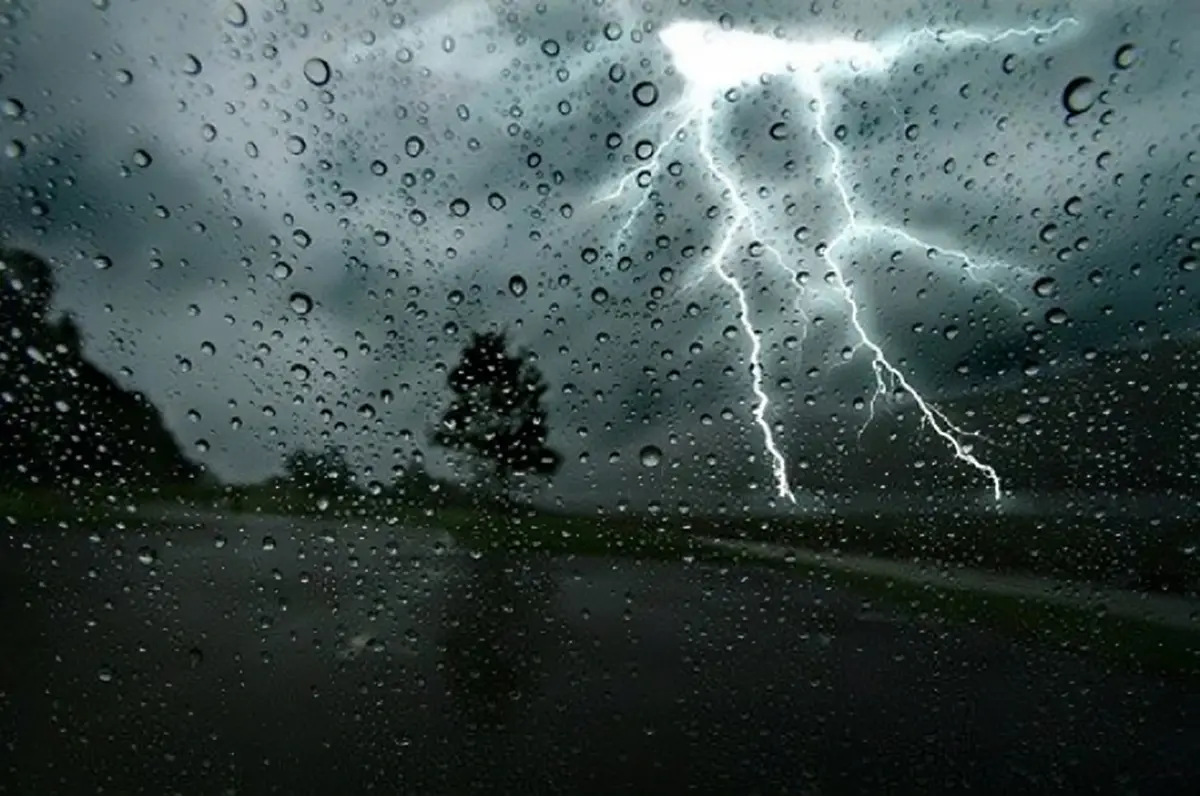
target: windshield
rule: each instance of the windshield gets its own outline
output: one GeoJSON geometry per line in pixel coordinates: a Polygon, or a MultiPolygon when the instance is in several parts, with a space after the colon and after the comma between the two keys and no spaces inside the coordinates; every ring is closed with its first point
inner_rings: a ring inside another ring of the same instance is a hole
{"type": "Polygon", "coordinates": [[[1200,772],[1200,285],[1198,7],[1189,2],[843,2],[227,0],[9,0],[0,18],[0,600],[5,616],[0,721],[7,748],[0,793],[651,792],[784,793],[1013,791],[1187,793],[1200,772]]]}

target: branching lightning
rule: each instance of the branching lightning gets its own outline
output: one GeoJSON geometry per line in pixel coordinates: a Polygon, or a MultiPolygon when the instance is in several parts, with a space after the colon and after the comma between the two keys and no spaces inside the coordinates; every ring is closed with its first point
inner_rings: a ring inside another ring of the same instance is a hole
{"type": "MultiPolygon", "coordinates": [[[[1047,27],[1012,28],[993,32],[965,29],[942,31],[925,27],[875,44],[842,38],[807,42],[721,29],[708,23],[688,21],[672,23],[660,32],[660,39],[686,86],[680,99],[658,115],[664,120],[677,115],[647,163],[618,180],[611,191],[594,201],[604,204],[625,198],[645,174],[653,181],[660,175],[664,153],[694,133],[695,154],[718,184],[731,212],[700,277],[714,275],[729,288],[737,301],[740,325],[748,343],[751,387],[756,402],[753,412],[771,462],[778,496],[796,502],[786,461],[769,422],[770,398],[765,383],[762,334],[753,327],[748,291],[729,257],[740,234],[749,233],[766,248],[777,265],[795,278],[798,271],[761,235],[761,220],[748,203],[737,175],[719,161],[713,132],[717,103],[724,92],[770,75],[787,78],[810,103],[813,129],[828,153],[829,175],[842,211],[842,225],[823,251],[836,295],[845,304],[849,326],[856,338],[854,350],[869,352],[876,384],[867,423],[874,419],[876,400],[895,387],[911,396],[925,425],[944,441],[955,457],[987,479],[996,502],[1004,495],[999,472],[975,454],[969,440],[979,435],[961,428],[925,397],[873,336],[863,316],[869,313],[856,295],[845,252],[872,239],[888,237],[910,247],[921,248],[960,264],[967,276],[980,283],[997,287],[980,273],[989,269],[1024,272],[1020,266],[1001,262],[983,262],[964,250],[944,247],[921,238],[890,222],[866,218],[847,176],[844,152],[828,129],[830,106],[829,81],[851,74],[883,75],[902,57],[924,47],[957,48],[995,44],[1010,38],[1042,39],[1079,23],[1069,17],[1047,27]]],[[[615,248],[623,247],[651,194],[648,187],[630,209],[616,236],[615,248]]],[[[793,306],[807,329],[802,292],[793,306]]]]}

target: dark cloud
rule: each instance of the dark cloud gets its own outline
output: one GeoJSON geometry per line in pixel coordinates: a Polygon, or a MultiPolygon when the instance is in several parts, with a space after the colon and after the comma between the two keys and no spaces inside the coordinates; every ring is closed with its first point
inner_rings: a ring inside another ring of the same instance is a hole
{"type": "MultiPolygon", "coordinates": [[[[748,344],[731,291],[704,268],[731,206],[694,152],[694,130],[669,144],[679,172],[660,176],[625,235],[620,230],[637,199],[598,201],[639,165],[639,141],[661,142],[679,116],[661,119],[685,86],[656,36],[673,19],[697,19],[756,33],[819,40],[836,36],[875,41],[923,26],[999,28],[1028,23],[1015,4],[1000,4],[987,14],[909,4],[760,2],[730,17],[713,4],[687,3],[668,13],[631,4],[337,3],[268,6],[219,4],[107,2],[85,10],[59,0],[14,13],[0,93],[17,101],[0,123],[9,151],[0,206],[8,244],[27,245],[52,257],[62,272],[61,308],[77,315],[95,359],[153,398],[184,443],[209,442],[208,463],[230,478],[256,478],[277,467],[281,450],[327,437],[351,446],[351,459],[378,472],[422,447],[435,467],[447,466],[426,444],[447,369],[472,328],[501,327],[536,354],[554,392],[550,420],[567,459],[555,493],[573,503],[758,501],[771,493],[771,462],[754,418],[748,344]],[[654,81],[659,100],[647,109],[632,97],[639,81],[654,81]],[[664,451],[662,464],[645,468],[638,453],[649,444],[664,451]],[[302,316],[290,304],[297,292],[314,303],[302,316]]],[[[1000,406],[1033,375],[1084,368],[1088,349],[1142,349],[1196,332],[1194,200],[1197,97],[1189,88],[1200,31],[1187,4],[1077,4],[1039,10],[1039,25],[1073,14],[1082,24],[1061,39],[912,52],[885,74],[830,81],[829,127],[844,126],[845,169],[869,220],[895,224],[937,246],[963,250],[986,267],[969,274],[953,259],[876,235],[845,254],[867,327],[922,392],[954,409],[993,392],[1000,406]],[[1094,105],[1068,121],[1061,93],[1079,75],[1094,81],[1094,105]]],[[[911,400],[889,395],[875,402],[875,422],[864,431],[876,382],[818,252],[844,224],[809,101],[778,75],[716,102],[719,155],[763,213],[755,233],[740,236],[729,261],[746,286],[774,406],[768,418],[799,486],[829,495],[888,486],[983,489],[985,484],[918,421],[911,400]],[[802,316],[793,278],[748,244],[757,236],[808,277],[802,316]]]]}

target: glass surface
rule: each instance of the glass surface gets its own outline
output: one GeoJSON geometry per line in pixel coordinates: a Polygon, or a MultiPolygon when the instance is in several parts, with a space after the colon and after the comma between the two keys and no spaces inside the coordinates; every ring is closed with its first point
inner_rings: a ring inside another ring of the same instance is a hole
{"type": "Polygon", "coordinates": [[[0,793],[526,793],[1193,792],[1200,770],[1200,177],[1200,5],[1190,2],[963,3],[887,0],[712,2],[331,0],[0,0],[0,733],[0,793]]]}

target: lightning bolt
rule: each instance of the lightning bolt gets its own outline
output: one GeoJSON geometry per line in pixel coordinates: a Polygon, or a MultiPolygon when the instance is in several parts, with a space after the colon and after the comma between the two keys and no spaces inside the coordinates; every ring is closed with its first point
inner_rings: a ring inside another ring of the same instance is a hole
{"type": "Polygon", "coordinates": [[[936,245],[892,223],[866,217],[849,182],[843,150],[828,131],[830,96],[827,85],[831,77],[883,75],[902,57],[922,47],[961,48],[976,45],[990,46],[1010,38],[1043,39],[1079,22],[1069,17],[1046,27],[1012,28],[990,32],[970,29],[942,30],[924,27],[875,44],[843,38],[806,42],[722,29],[709,23],[685,20],[669,24],[658,36],[686,85],[679,100],[656,116],[673,121],[646,164],[620,178],[611,190],[593,201],[606,204],[626,197],[636,185],[646,187],[619,227],[613,246],[621,250],[652,193],[650,186],[661,174],[664,155],[694,132],[696,154],[721,188],[721,197],[729,206],[728,219],[697,280],[714,274],[732,293],[737,302],[740,326],[749,346],[750,386],[756,401],[753,414],[771,461],[778,496],[796,503],[785,459],[769,422],[770,398],[766,388],[762,333],[754,328],[747,288],[728,260],[740,234],[749,233],[800,288],[794,307],[807,330],[808,318],[803,309],[804,287],[798,280],[798,271],[762,236],[760,218],[748,203],[737,176],[721,163],[713,137],[717,101],[730,89],[749,84],[767,75],[789,78],[799,93],[810,100],[813,130],[829,156],[829,174],[844,220],[821,254],[831,273],[831,286],[847,309],[847,319],[856,339],[853,352],[868,351],[876,383],[867,422],[874,420],[876,400],[897,387],[912,397],[925,426],[945,442],[955,458],[975,470],[989,482],[995,502],[1003,498],[1003,483],[995,468],[977,457],[969,440],[980,436],[957,425],[915,387],[906,373],[894,363],[863,320],[866,311],[856,295],[845,251],[883,236],[959,263],[971,280],[997,288],[980,273],[996,268],[1027,273],[1021,266],[1000,262],[982,262],[965,250],[936,245]]]}

